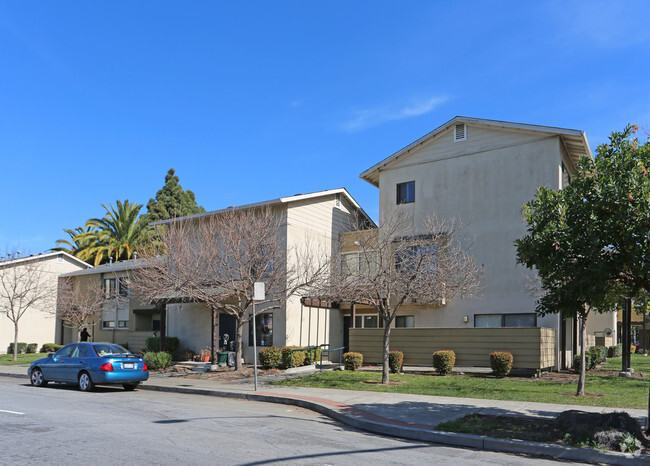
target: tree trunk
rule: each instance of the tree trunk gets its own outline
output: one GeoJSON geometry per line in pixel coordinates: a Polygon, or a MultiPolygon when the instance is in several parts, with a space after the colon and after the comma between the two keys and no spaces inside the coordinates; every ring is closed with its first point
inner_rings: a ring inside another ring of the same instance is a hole
{"type": "Polygon", "coordinates": [[[18,336],[18,321],[14,322],[14,343],[13,360],[17,362],[17,356],[18,352],[17,348],[18,336]]]}
{"type": "Polygon", "coordinates": [[[242,364],[242,356],[243,344],[242,340],[243,334],[243,328],[245,321],[244,317],[237,316],[237,328],[236,351],[236,361],[235,367],[236,371],[241,371],[243,367],[242,364]]]}
{"type": "Polygon", "coordinates": [[[576,396],[585,396],[585,389],[586,367],[586,338],[587,334],[586,329],[586,325],[587,315],[584,315],[580,320],[581,346],[581,360],[578,383],[576,396]]]}
{"type": "Polygon", "coordinates": [[[390,326],[390,322],[384,321],[383,347],[383,355],[382,378],[382,384],[389,384],[389,375],[390,371],[389,364],[389,349],[390,333],[391,329],[390,326]]]}
{"type": "Polygon", "coordinates": [[[80,342],[81,340],[81,329],[79,328],[77,328],[77,342],[80,342]]]}
{"type": "Polygon", "coordinates": [[[218,312],[217,308],[211,307],[212,319],[212,324],[211,347],[211,362],[214,366],[218,361],[217,355],[218,345],[218,333],[219,331],[217,322],[218,312]]]}

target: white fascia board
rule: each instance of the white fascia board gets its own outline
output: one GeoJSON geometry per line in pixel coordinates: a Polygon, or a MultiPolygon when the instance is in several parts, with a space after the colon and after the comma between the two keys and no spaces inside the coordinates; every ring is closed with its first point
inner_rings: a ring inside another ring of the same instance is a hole
{"type": "Polygon", "coordinates": [[[49,253],[43,253],[19,258],[6,261],[0,262],[0,267],[2,266],[11,265],[33,260],[40,260],[58,256],[63,256],[68,258],[79,265],[83,266],[86,268],[92,268],[93,266],[77,258],[66,252],[62,251],[54,251],[49,253]]]}

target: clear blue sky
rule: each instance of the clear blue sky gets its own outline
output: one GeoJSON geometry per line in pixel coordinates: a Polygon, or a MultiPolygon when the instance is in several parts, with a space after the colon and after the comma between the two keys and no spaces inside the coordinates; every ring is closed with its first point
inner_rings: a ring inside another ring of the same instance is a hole
{"type": "Polygon", "coordinates": [[[166,1],[108,2],[66,1],[0,2],[0,143],[2,214],[0,221],[0,248],[16,247],[31,253],[44,252],[65,236],[62,229],[80,226],[89,218],[105,214],[100,204],[124,200],[144,204],[162,187],[167,170],[174,167],[184,188],[194,190],[199,203],[208,210],[345,186],[373,218],[378,214],[378,190],[358,178],[359,173],[457,115],[586,130],[592,149],[628,122],[650,127],[650,2],[596,1],[509,2],[345,1],[320,2],[166,1]]]}

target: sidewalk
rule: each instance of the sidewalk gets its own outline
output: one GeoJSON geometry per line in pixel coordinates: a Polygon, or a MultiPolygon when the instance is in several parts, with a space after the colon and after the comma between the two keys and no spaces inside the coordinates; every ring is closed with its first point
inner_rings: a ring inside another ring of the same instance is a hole
{"type": "MultiPolygon", "coordinates": [[[[294,405],[313,410],[350,426],[375,433],[416,440],[487,450],[552,456],[558,459],[623,464],[647,464],[647,458],[599,451],[587,448],[576,448],[516,440],[498,439],[481,436],[434,431],[434,427],[443,422],[459,418],[471,413],[552,418],[563,411],[573,409],[595,412],[623,411],[621,409],[540,403],[474,399],[376,392],[293,387],[269,386],[261,376],[257,392],[252,379],[229,381],[179,377],[152,373],[148,381],[140,385],[141,389],[234,398],[294,405]]],[[[0,376],[26,377],[27,366],[0,366],[0,376]]],[[[647,411],[638,409],[625,409],[628,413],[645,426],[647,411]]]]}

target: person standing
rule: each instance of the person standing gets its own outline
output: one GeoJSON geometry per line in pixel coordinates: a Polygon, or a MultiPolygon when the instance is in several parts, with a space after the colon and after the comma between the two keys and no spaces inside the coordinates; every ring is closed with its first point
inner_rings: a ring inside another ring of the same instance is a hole
{"type": "Polygon", "coordinates": [[[80,335],[80,341],[83,342],[87,342],[90,336],[89,331],[88,333],[87,328],[83,328],[83,329],[80,335]]]}

